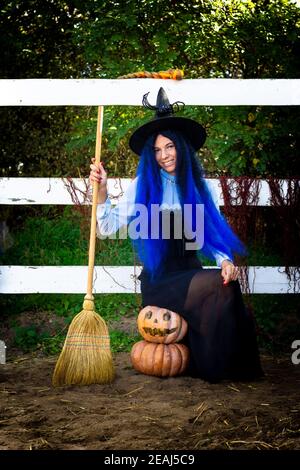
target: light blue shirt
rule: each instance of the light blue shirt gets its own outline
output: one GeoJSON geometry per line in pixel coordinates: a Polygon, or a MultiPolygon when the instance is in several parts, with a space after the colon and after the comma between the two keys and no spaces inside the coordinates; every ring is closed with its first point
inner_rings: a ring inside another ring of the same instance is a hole
{"type": "MultiPolygon", "coordinates": [[[[110,236],[115,233],[123,227],[128,225],[130,217],[136,213],[135,206],[135,200],[138,176],[131,183],[128,188],[120,198],[119,202],[116,206],[112,206],[111,201],[108,197],[106,202],[97,206],[97,236],[101,238],[110,236]]],[[[161,174],[163,194],[161,209],[181,209],[177,188],[176,177],[161,169],[161,174]]],[[[222,261],[227,260],[232,261],[229,256],[223,253],[214,251],[214,255],[217,264],[220,268],[222,261]]],[[[213,191],[213,187],[210,187],[211,193],[216,204],[216,196],[213,191]]]]}

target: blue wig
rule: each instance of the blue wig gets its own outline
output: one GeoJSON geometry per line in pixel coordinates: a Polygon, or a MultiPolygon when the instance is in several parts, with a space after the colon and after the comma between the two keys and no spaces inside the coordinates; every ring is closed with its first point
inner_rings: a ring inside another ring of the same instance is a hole
{"type": "MultiPolygon", "coordinates": [[[[193,208],[198,204],[204,204],[204,244],[200,251],[207,257],[214,260],[214,252],[221,252],[233,259],[234,254],[246,255],[246,248],[234,233],[224,217],[219,211],[213,200],[203,174],[203,170],[196,157],[194,149],[185,137],[177,130],[165,130],[149,137],[145,144],[137,170],[138,179],[135,203],[146,205],[148,213],[148,239],[140,238],[132,241],[139,258],[150,275],[152,280],[162,274],[164,262],[167,256],[170,241],[162,238],[162,231],[160,226],[158,239],[151,239],[151,204],[161,205],[163,196],[160,168],[154,154],[154,145],[157,135],[162,135],[172,140],[175,145],[177,153],[176,174],[176,180],[180,204],[183,212],[184,204],[192,204],[193,208]]],[[[196,226],[195,211],[192,211],[192,220],[188,222],[193,231],[196,226]]]]}

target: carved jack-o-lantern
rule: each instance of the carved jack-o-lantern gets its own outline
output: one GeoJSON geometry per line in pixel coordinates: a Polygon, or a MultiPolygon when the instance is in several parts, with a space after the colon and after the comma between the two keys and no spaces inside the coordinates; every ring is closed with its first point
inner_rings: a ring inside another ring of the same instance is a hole
{"type": "Polygon", "coordinates": [[[134,344],[131,351],[131,359],[133,367],[138,371],[145,374],[163,377],[172,377],[183,373],[188,364],[189,358],[189,350],[185,345],[176,343],[172,344],[157,344],[142,340],[134,344]]]}
{"type": "Polygon", "coordinates": [[[169,343],[179,342],[185,335],[187,331],[187,322],[178,314],[172,311],[154,306],[145,306],[140,312],[137,319],[138,330],[145,340],[150,342],[170,344],[169,343]]]}

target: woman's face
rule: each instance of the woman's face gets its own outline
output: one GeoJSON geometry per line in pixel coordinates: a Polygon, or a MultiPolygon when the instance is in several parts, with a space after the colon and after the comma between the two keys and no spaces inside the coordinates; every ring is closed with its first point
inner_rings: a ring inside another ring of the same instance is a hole
{"type": "Polygon", "coordinates": [[[156,139],[154,145],[154,153],[156,160],[160,167],[170,174],[175,176],[176,172],[177,152],[174,144],[172,140],[159,134],[156,139]]]}

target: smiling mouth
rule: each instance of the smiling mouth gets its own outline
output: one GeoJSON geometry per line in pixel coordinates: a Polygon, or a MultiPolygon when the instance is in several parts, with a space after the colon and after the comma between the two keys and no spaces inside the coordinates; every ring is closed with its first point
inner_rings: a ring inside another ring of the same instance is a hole
{"type": "Polygon", "coordinates": [[[174,162],[174,160],[170,160],[170,161],[164,163],[165,166],[169,166],[173,164],[174,162]]]}
{"type": "Polygon", "coordinates": [[[152,328],[148,327],[144,327],[143,329],[144,331],[152,336],[165,336],[170,334],[176,331],[176,327],[174,328],[168,329],[152,328]]]}

